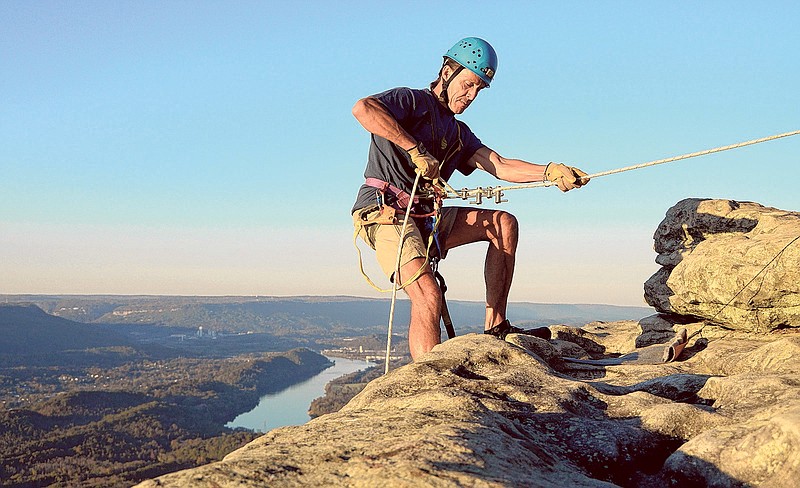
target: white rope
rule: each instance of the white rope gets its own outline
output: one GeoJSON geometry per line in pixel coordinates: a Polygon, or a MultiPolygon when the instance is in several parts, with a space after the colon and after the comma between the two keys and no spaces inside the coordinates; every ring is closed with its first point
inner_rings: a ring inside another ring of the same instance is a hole
{"type": "Polygon", "coordinates": [[[399,288],[397,284],[401,282],[400,267],[402,256],[402,249],[405,238],[405,233],[410,215],[421,174],[418,171],[410,195],[409,201],[403,221],[400,234],[397,251],[390,309],[388,325],[388,331],[385,362],[385,368],[384,375],[389,372],[390,355],[394,314],[396,301],[397,292],[399,288]]]}
{"type": "MultiPolygon", "coordinates": [[[[594,178],[643,168],[724,151],[800,134],[799,130],[762,138],[677,156],[611,170],[588,175],[586,178],[594,178]]],[[[556,183],[548,181],[527,184],[482,188],[455,190],[445,182],[447,192],[444,198],[476,198],[476,203],[481,204],[482,198],[494,198],[496,203],[502,203],[502,191],[552,186],[556,183]]]]}
{"type": "MultiPolygon", "coordinates": [[[[686,159],[724,151],[800,134],[799,130],[715,148],[630,166],[598,173],[587,175],[587,178],[594,178],[686,159]]],[[[384,374],[389,373],[389,368],[393,322],[397,294],[400,277],[400,264],[402,257],[402,248],[409,217],[421,175],[417,173],[401,229],[397,252],[388,325],[387,341],[384,374]]],[[[483,198],[494,198],[496,203],[502,203],[503,191],[551,186],[556,183],[547,181],[518,185],[482,188],[455,190],[445,180],[440,180],[446,188],[446,192],[443,198],[474,198],[476,203],[480,204],[483,198]]]]}

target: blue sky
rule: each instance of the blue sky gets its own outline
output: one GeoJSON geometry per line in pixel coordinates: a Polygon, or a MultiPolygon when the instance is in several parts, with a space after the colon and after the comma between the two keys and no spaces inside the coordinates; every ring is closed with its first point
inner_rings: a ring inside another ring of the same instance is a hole
{"type": "MultiPolygon", "coordinates": [[[[796,2],[501,1],[486,5],[457,2],[379,2],[23,1],[0,2],[0,293],[80,293],[230,295],[377,295],[358,274],[349,211],[363,172],[369,138],[349,112],[356,99],[396,86],[425,87],[436,76],[444,52],[462,36],[486,38],[498,51],[499,65],[494,82],[461,117],[488,146],[509,157],[574,164],[591,173],[800,129],[800,39],[796,26],[800,8],[796,2]]],[[[800,135],[743,149],[597,179],[584,189],[563,194],[552,188],[516,191],[502,207],[516,214],[523,227],[512,301],[642,304],[642,284],[656,269],[651,235],[669,207],[685,197],[729,198],[800,211],[796,180],[800,135]]],[[[483,245],[455,250],[442,265],[453,298],[481,300],[483,245]]],[[[457,188],[499,184],[489,176],[475,175],[450,181],[457,188]]],[[[381,276],[367,252],[367,270],[380,282],[381,276]]]]}

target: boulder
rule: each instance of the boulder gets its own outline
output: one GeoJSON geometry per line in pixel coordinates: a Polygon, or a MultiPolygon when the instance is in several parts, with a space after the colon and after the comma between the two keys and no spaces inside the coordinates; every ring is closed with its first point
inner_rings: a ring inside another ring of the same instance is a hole
{"type": "Polygon", "coordinates": [[[800,213],[765,207],[755,203],[705,199],[685,199],[669,209],[654,234],[654,247],[658,255],[655,261],[663,267],[644,283],[645,300],[659,312],[702,319],[737,330],[761,333],[783,327],[800,327],[800,213]]]}
{"type": "Polygon", "coordinates": [[[213,464],[170,474],[139,484],[140,488],[162,487],[367,486],[430,487],[561,487],[762,486],[794,487],[800,471],[800,331],[787,331],[770,337],[692,341],[679,361],[668,363],[571,364],[562,353],[589,359],[610,346],[618,352],[602,353],[603,358],[634,356],[638,348],[623,350],[633,326],[629,322],[593,324],[593,333],[554,325],[560,339],[547,340],[510,334],[505,342],[482,334],[470,334],[446,341],[418,361],[395,370],[371,383],[338,412],[321,416],[304,425],[276,429],[213,464]],[[613,335],[626,338],[624,342],[608,342],[613,335]]]}

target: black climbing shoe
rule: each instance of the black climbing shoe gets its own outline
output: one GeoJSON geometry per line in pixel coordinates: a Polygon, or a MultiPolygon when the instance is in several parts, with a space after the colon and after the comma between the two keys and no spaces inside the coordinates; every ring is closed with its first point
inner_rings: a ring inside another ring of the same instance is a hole
{"type": "Polygon", "coordinates": [[[514,333],[519,334],[530,335],[547,340],[551,338],[551,331],[546,327],[531,329],[522,329],[511,325],[507,319],[488,330],[483,331],[486,334],[492,335],[501,339],[505,339],[506,335],[514,333]]]}

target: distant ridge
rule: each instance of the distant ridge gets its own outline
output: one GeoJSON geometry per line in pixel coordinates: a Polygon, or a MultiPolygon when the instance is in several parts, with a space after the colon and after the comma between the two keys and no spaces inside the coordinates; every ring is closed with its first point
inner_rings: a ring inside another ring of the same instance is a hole
{"type": "Polygon", "coordinates": [[[116,346],[130,346],[131,342],[122,335],[97,329],[97,327],[49,315],[35,304],[0,304],[0,354],[27,355],[44,355],[67,351],[116,346]]]}
{"type": "MultiPolygon", "coordinates": [[[[43,295],[0,295],[0,302],[13,303],[26,302],[36,304],[48,313],[83,323],[128,324],[148,324],[175,327],[204,327],[230,331],[250,331],[290,334],[299,327],[336,330],[342,333],[375,333],[385,328],[389,307],[389,298],[369,298],[345,296],[226,296],[222,297],[172,296],[43,295]]],[[[653,308],[596,304],[552,304],[525,302],[511,302],[509,306],[509,319],[514,323],[536,325],[559,324],[577,326],[596,321],[638,320],[654,313],[653,308]]],[[[485,307],[482,302],[451,300],[447,302],[458,334],[482,328],[485,307]]],[[[409,310],[409,301],[400,299],[397,306],[397,317],[407,317],[409,310]]]]}

